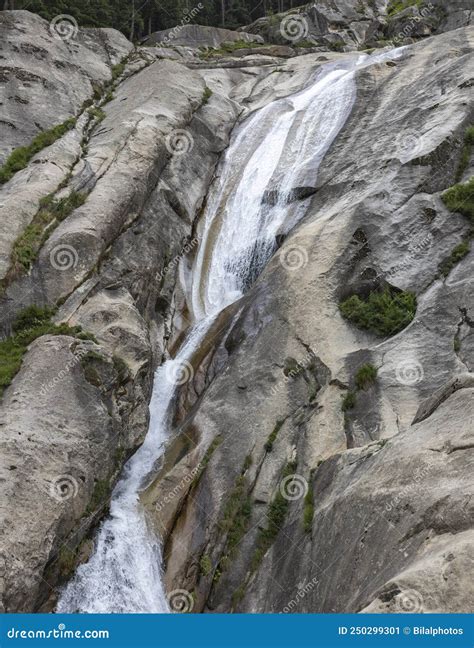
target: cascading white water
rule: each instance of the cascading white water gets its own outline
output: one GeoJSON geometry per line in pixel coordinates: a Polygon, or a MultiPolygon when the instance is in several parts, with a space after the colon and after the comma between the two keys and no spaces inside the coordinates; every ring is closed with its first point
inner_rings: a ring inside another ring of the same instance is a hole
{"type": "Polygon", "coordinates": [[[191,280],[191,305],[196,322],[175,359],[169,360],[156,371],[150,409],[150,427],[144,443],[126,465],[122,476],[112,494],[109,517],[102,523],[96,538],[95,551],[89,562],[79,567],[75,576],[60,595],[57,612],[120,613],[148,613],[169,611],[162,580],[160,543],[149,528],[138,497],[162,454],[169,431],[169,419],[176,388],[176,377],[192,357],[218,313],[228,305],[239,298],[264,265],[274,250],[276,235],[285,222],[288,229],[302,218],[307,208],[307,201],[294,200],[293,189],[300,187],[313,187],[321,161],[351,112],[355,96],[354,76],[356,68],[398,57],[401,49],[372,57],[362,56],[358,59],[325,66],[311,85],[296,94],[274,102],[253,114],[237,128],[227,152],[219,167],[218,178],[211,190],[203,223],[202,237],[191,280]]]}

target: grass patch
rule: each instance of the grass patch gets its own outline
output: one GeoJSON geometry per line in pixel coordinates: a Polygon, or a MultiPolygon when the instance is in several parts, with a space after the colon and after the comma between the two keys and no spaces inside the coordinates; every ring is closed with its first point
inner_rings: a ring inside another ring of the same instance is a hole
{"type": "Polygon", "coordinates": [[[389,16],[393,16],[409,7],[414,6],[420,7],[423,4],[424,0],[391,0],[387,8],[387,12],[389,16]]]}
{"type": "MultiPolygon", "coordinates": [[[[252,572],[256,571],[266,553],[273,543],[282,527],[286,517],[289,506],[289,502],[278,489],[277,493],[273,500],[268,507],[267,516],[267,526],[259,531],[256,541],[256,549],[252,558],[250,568],[252,572]]],[[[292,462],[287,464],[283,472],[282,479],[294,473],[296,469],[296,463],[292,462]]]]}
{"type": "Polygon", "coordinates": [[[97,120],[98,123],[102,122],[105,119],[106,115],[104,111],[101,108],[97,107],[92,107],[88,109],[88,111],[89,115],[93,118],[97,120]]]}
{"type": "Polygon", "coordinates": [[[470,220],[474,225],[474,176],[469,181],[463,184],[457,184],[450,188],[442,195],[442,199],[447,208],[452,212],[458,212],[470,219],[470,220]]]}
{"type": "Polygon", "coordinates": [[[377,369],[371,364],[363,364],[358,370],[355,377],[355,383],[358,390],[367,389],[371,385],[375,383],[377,375],[377,369]]]}
{"type": "Polygon", "coordinates": [[[304,529],[306,533],[310,533],[312,529],[312,525],[314,514],[314,496],[311,481],[310,479],[309,488],[304,500],[303,519],[303,523],[304,529]]]}
{"type": "Polygon", "coordinates": [[[468,166],[470,160],[472,149],[474,145],[474,126],[470,126],[466,131],[464,139],[464,143],[459,164],[456,175],[456,182],[460,182],[468,166]]]}
{"type": "Polygon", "coordinates": [[[213,94],[213,92],[210,88],[206,86],[203,93],[202,97],[201,106],[206,106],[213,94]]]}
{"type": "Polygon", "coordinates": [[[373,291],[365,301],[357,295],[353,295],[341,303],[339,307],[343,316],[361,329],[367,330],[380,336],[391,336],[404,329],[414,318],[416,311],[416,298],[413,293],[401,291],[397,292],[387,287],[382,291],[373,291]]]}
{"type": "Polygon", "coordinates": [[[125,61],[123,61],[111,67],[112,77],[112,82],[115,82],[123,73],[125,69],[125,61]]]}
{"type": "Polygon", "coordinates": [[[14,377],[20,369],[23,358],[29,345],[36,339],[44,335],[66,335],[78,337],[82,332],[80,327],[70,327],[66,324],[56,325],[51,322],[51,318],[54,313],[53,309],[31,306],[22,311],[18,316],[12,327],[12,335],[4,340],[0,341],[0,396],[2,396],[4,389],[10,385],[14,377]]]}
{"type": "Polygon", "coordinates": [[[204,554],[201,558],[199,563],[200,567],[200,571],[203,576],[208,576],[212,569],[212,563],[210,557],[206,554],[204,554]]]}
{"type": "Polygon", "coordinates": [[[453,249],[449,257],[444,260],[440,263],[439,268],[440,274],[446,277],[450,272],[461,260],[465,258],[470,251],[470,241],[464,241],[453,249]]]}
{"type": "Polygon", "coordinates": [[[83,193],[74,191],[66,197],[59,200],[54,200],[52,193],[40,200],[40,208],[33,220],[25,229],[14,243],[11,258],[13,266],[20,266],[27,272],[35,260],[40,249],[49,236],[58,224],[62,221],[75,209],[82,205],[86,200],[87,196],[83,193]]]}
{"type": "Polygon", "coordinates": [[[356,406],[357,401],[357,397],[354,391],[348,391],[346,395],[344,397],[341,404],[341,408],[343,412],[345,412],[352,409],[356,406]]]}
{"type": "Polygon", "coordinates": [[[282,420],[278,420],[275,425],[266,442],[264,446],[264,447],[267,452],[271,452],[273,448],[273,445],[277,437],[279,431],[283,425],[284,423],[284,419],[282,420]]]}
{"type": "Polygon", "coordinates": [[[19,171],[25,168],[33,157],[44,148],[48,147],[74,127],[76,123],[76,118],[71,118],[49,130],[43,131],[36,136],[29,145],[15,149],[7,159],[0,171],[0,185],[7,182],[19,171]]]}
{"type": "Polygon", "coordinates": [[[345,43],[344,41],[335,41],[337,42],[329,43],[328,46],[329,50],[336,52],[342,52],[344,51],[345,43]]]}

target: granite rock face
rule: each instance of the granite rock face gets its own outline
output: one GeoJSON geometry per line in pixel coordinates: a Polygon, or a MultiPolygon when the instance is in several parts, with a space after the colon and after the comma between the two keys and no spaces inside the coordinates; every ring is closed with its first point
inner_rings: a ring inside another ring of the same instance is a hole
{"type": "MultiPolygon", "coordinates": [[[[474,37],[469,11],[461,0],[430,32],[461,27],[448,33],[419,33],[400,57],[359,70],[354,110],[323,160],[315,186],[294,196],[309,201],[308,214],[295,230],[278,234],[278,250],[246,296],[223,312],[193,360],[194,376],[177,393],[173,431],[161,466],[141,498],[165,543],[165,587],[194,592],[195,612],[473,611],[472,568],[474,298],[472,251],[444,277],[438,267],[470,233],[468,219],[448,211],[440,195],[456,182],[467,127],[472,123],[472,60],[474,37]],[[417,294],[416,319],[395,337],[382,338],[360,330],[341,317],[338,305],[346,296],[385,284],[417,294]],[[378,369],[375,381],[357,390],[356,373],[366,363],[378,369]],[[274,519],[277,502],[280,517],[270,543],[262,543],[262,532],[274,519]],[[349,391],[357,393],[354,407],[344,412],[340,404],[349,391]],[[282,481],[291,476],[288,499],[280,500],[282,481]],[[296,269],[286,261],[297,256],[296,269]]],[[[21,309],[33,304],[56,307],[55,322],[82,327],[92,338],[42,336],[31,345],[16,376],[0,401],[2,516],[1,561],[3,610],[16,612],[53,609],[59,588],[90,554],[92,532],[106,511],[109,494],[125,461],[144,440],[154,369],[177,349],[191,320],[183,279],[197,250],[203,204],[234,126],[254,110],[305,87],[325,63],[360,54],[329,52],[327,29],[352,50],[387,32],[386,3],[320,2],[312,19],[324,41],[325,54],[280,46],[206,61],[193,46],[135,48],[114,30],[81,30],[67,42],[55,38],[46,22],[27,12],[0,12],[3,52],[8,48],[7,73],[0,85],[3,158],[43,130],[75,115],[76,125],[0,187],[0,323],[5,337],[21,309]],[[51,193],[55,200],[82,193],[82,202],[48,228],[28,269],[14,261],[15,245],[51,193]],[[27,105],[10,99],[17,69],[50,81],[28,82],[21,96],[37,103],[34,121],[27,105]]],[[[213,44],[244,39],[215,32],[213,44]]],[[[463,181],[473,175],[473,155],[464,163],[463,181]]]]}

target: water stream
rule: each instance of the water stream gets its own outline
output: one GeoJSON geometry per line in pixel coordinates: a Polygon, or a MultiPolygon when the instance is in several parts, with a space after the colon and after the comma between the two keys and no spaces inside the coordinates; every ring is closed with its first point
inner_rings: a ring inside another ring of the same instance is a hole
{"type": "Polygon", "coordinates": [[[314,187],[320,163],[351,112],[356,94],[355,73],[357,68],[395,58],[401,54],[400,49],[371,57],[363,56],[323,66],[309,86],[298,93],[271,103],[254,113],[235,129],[230,145],[219,166],[216,180],[211,188],[202,222],[201,242],[193,269],[189,291],[189,305],[196,321],[175,359],[169,360],[156,371],[150,409],[149,431],[142,446],[128,462],[112,494],[109,516],[101,525],[96,537],[94,553],[88,562],[78,568],[75,576],[62,592],[57,607],[57,612],[120,613],[149,613],[169,611],[162,578],[162,559],[160,542],[149,529],[144,511],[139,501],[139,495],[162,454],[170,431],[170,419],[176,388],[175,377],[190,360],[206,334],[212,322],[221,310],[241,297],[261,271],[276,247],[275,236],[283,230],[288,231],[306,214],[308,199],[298,200],[297,189],[314,187]]]}

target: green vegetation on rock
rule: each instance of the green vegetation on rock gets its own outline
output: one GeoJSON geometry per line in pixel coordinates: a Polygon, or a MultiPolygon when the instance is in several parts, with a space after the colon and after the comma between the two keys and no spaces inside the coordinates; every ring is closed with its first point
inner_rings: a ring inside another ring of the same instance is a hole
{"type": "Polygon", "coordinates": [[[212,569],[212,563],[210,557],[206,554],[205,554],[201,556],[201,557],[199,565],[200,565],[200,570],[202,575],[205,576],[209,575],[212,569]]]}
{"type": "Polygon", "coordinates": [[[453,212],[458,212],[470,219],[474,225],[474,177],[473,177],[463,184],[457,184],[450,188],[442,195],[442,199],[448,209],[453,212]]]}
{"type": "Polygon", "coordinates": [[[203,93],[201,105],[202,106],[208,105],[207,104],[212,96],[213,93],[211,89],[206,86],[203,93]]]}
{"type": "Polygon", "coordinates": [[[470,159],[472,151],[472,147],[474,146],[474,126],[470,126],[466,131],[464,139],[464,143],[459,164],[456,175],[456,182],[460,182],[469,164],[470,159]]]}
{"type": "Polygon", "coordinates": [[[264,446],[265,450],[270,453],[273,448],[273,445],[277,437],[279,431],[283,425],[284,423],[284,419],[282,420],[278,420],[275,425],[266,442],[264,446]]]}
{"type": "Polygon", "coordinates": [[[380,336],[389,336],[394,335],[404,329],[414,318],[416,311],[416,296],[412,293],[402,291],[398,292],[387,287],[383,290],[372,291],[367,299],[362,299],[357,295],[353,295],[341,303],[339,307],[343,316],[361,329],[367,330],[380,336]]]}
{"type": "Polygon", "coordinates": [[[409,7],[413,6],[417,6],[419,7],[423,4],[424,0],[391,0],[388,5],[387,12],[389,16],[393,16],[409,7]]]}
{"type": "Polygon", "coordinates": [[[76,122],[76,118],[71,118],[49,130],[39,133],[29,145],[17,148],[10,155],[0,169],[0,185],[5,183],[11,179],[15,173],[25,168],[33,157],[43,149],[51,145],[57,140],[74,127],[76,122]]]}
{"type": "MultiPolygon", "coordinates": [[[[273,543],[284,523],[289,506],[289,500],[284,497],[280,489],[278,489],[277,493],[267,509],[267,523],[266,527],[260,529],[256,541],[256,548],[252,558],[250,568],[252,572],[256,570],[260,564],[265,554],[273,543]]],[[[282,479],[294,473],[296,469],[296,463],[292,462],[287,464],[283,472],[282,479]]]]}
{"type": "Polygon", "coordinates": [[[358,370],[355,377],[355,382],[357,389],[361,390],[366,388],[375,383],[377,375],[377,368],[370,364],[363,364],[358,370]]]}
{"type": "Polygon", "coordinates": [[[440,263],[439,268],[440,273],[445,277],[449,274],[452,269],[463,259],[465,258],[470,251],[470,245],[469,241],[464,241],[453,249],[449,257],[448,257],[440,263]]]}
{"type": "Polygon", "coordinates": [[[77,337],[80,335],[85,336],[80,327],[70,327],[66,324],[56,325],[50,322],[55,310],[33,305],[23,310],[18,316],[12,327],[12,335],[0,342],[0,397],[4,390],[11,382],[20,369],[23,358],[29,345],[36,339],[44,335],[65,335],[77,337]]]}
{"type": "Polygon", "coordinates": [[[348,391],[344,397],[342,401],[341,408],[343,412],[345,412],[355,407],[357,402],[357,397],[354,391],[348,391]]]}
{"type": "Polygon", "coordinates": [[[25,229],[15,242],[13,246],[12,255],[12,262],[13,266],[21,266],[24,270],[28,270],[36,258],[40,249],[57,225],[63,220],[75,209],[83,204],[86,199],[86,194],[73,191],[70,195],[60,200],[55,200],[52,194],[43,198],[40,202],[40,208],[33,220],[25,229]]]}
{"type": "Polygon", "coordinates": [[[304,529],[306,533],[310,533],[312,529],[312,525],[314,514],[314,498],[311,480],[310,479],[309,488],[304,500],[303,519],[303,523],[304,529]]]}

